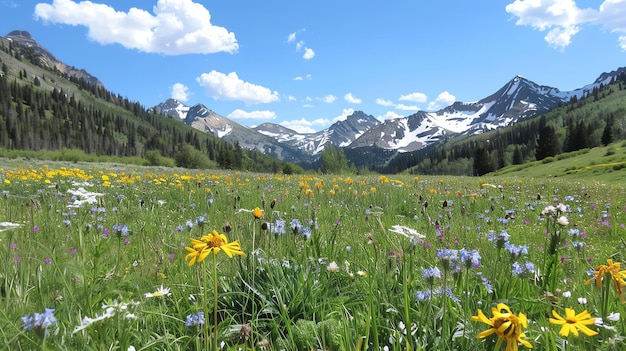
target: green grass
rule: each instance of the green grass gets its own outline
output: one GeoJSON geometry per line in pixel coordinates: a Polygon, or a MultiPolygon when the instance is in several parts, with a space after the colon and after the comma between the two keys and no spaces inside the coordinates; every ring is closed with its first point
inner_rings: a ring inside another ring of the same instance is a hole
{"type": "Polygon", "coordinates": [[[595,160],[597,166],[621,157],[621,146],[614,145],[613,155],[593,157],[596,150],[494,177],[324,176],[292,176],[216,171],[203,173],[176,169],[99,164],[29,161],[21,159],[1,160],[0,222],[5,222],[0,241],[0,349],[23,350],[149,350],[340,350],[493,350],[499,338],[495,333],[480,340],[477,335],[491,327],[474,319],[480,308],[489,319],[498,303],[506,304],[514,315],[506,315],[495,323],[513,322],[517,327],[506,329],[517,339],[521,331],[536,350],[562,350],[566,338],[559,335],[560,327],[549,322],[553,310],[563,316],[566,308],[604,318],[605,327],[590,325],[599,335],[567,336],[569,350],[621,350],[626,326],[607,317],[626,311],[613,285],[585,284],[591,268],[623,260],[626,202],[623,186],[609,172],[588,179],[575,173],[566,175],[563,169],[595,160]],[[189,267],[184,247],[214,230],[239,243],[245,255],[230,258],[221,251],[189,267]],[[25,330],[23,318],[46,310],[54,308],[55,323],[25,330]],[[477,264],[440,256],[458,254],[462,248],[480,254],[477,264]],[[80,188],[96,194],[94,203],[72,207],[81,196],[73,197],[80,188]],[[185,326],[187,317],[204,313],[204,325],[185,326]],[[546,206],[564,204],[565,211],[541,216],[546,206]],[[533,262],[534,272],[519,273],[513,269],[533,262]],[[566,227],[555,222],[561,214],[570,221],[566,227]],[[255,220],[252,209],[264,209],[263,217],[255,220]],[[508,235],[506,248],[497,239],[508,235]],[[522,173],[544,168],[533,176],[522,173]],[[148,297],[159,290],[165,295],[148,297]]]}
{"type": "Polygon", "coordinates": [[[552,178],[557,178],[569,181],[591,181],[593,180],[606,183],[622,183],[626,174],[626,146],[622,142],[612,144],[608,146],[582,150],[570,153],[565,153],[539,161],[534,161],[520,165],[510,166],[497,171],[494,175],[501,175],[509,177],[552,178]]]}

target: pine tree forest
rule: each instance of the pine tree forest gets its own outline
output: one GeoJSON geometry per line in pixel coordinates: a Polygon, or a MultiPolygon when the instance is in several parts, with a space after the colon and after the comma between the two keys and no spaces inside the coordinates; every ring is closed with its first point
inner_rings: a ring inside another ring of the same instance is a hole
{"type": "MultiPolygon", "coordinates": [[[[247,150],[204,133],[173,119],[152,113],[139,104],[128,100],[84,79],[60,77],[56,71],[42,77],[29,75],[24,69],[17,74],[8,74],[7,64],[0,62],[0,150],[80,150],[87,154],[120,157],[145,157],[148,152],[156,151],[165,158],[185,160],[180,154],[189,151],[189,146],[198,152],[193,157],[207,158],[207,162],[200,163],[203,167],[214,166],[226,169],[243,169],[253,171],[277,171],[283,164],[257,151],[247,150]],[[40,88],[43,79],[49,86],[61,79],[67,79],[78,88],[71,94],[59,88],[49,89],[40,88]]],[[[20,55],[9,47],[3,47],[4,51],[23,60],[36,60],[20,51],[20,55]]],[[[189,166],[189,164],[178,164],[178,166],[189,166]]]]}

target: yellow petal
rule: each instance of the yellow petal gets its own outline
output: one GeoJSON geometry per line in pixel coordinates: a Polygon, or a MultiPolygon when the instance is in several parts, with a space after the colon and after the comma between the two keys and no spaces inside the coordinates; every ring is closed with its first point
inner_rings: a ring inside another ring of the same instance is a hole
{"type": "Polygon", "coordinates": [[[492,328],[487,330],[486,330],[482,332],[477,335],[477,338],[484,338],[492,334],[496,331],[494,328],[492,328]]]}
{"type": "Polygon", "coordinates": [[[598,334],[598,332],[592,330],[587,327],[588,326],[582,325],[578,325],[578,327],[585,335],[590,336],[594,336],[598,334]]]}

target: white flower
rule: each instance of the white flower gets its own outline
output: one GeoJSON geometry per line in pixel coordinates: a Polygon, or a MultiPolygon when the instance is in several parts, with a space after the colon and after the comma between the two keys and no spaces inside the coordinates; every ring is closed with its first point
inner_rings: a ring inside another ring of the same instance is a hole
{"type": "Polygon", "coordinates": [[[565,298],[567,298],[571,297],[571,293],[570,291],[567,291],[563,292],[562,296],[565,298]]]}
{"type": "Polygon", "coordinates": [[[546,216],[544,215],[552,214],[556,212],[556,208],[554,206],[550,205],[550,206],[545,207],[543,211],[542,210],[541,215],[546,216]]]}
{"type": "Polygon", "coordinates": [[[561,203],[560,203],[556,206],[556,210],[562,213],[567,211],[567,209],[566,205],[565,205],[561,203]]]}
{"type": "Polygon", "coordinates": [[[96,317],[94,318],[84,317],[81,321],[81,325],[75,327],[72,333],[76,333],[83,330],[92,324],[98,321],[105,320],[103,319],[109,318],[115,315],[115,309],[112,307],[110,307],[106,309],[104,313],[100,315],[96,315],[96,317]]]}
{"type": "Polygon", "coordinates": [[[148,293],[144,294],[144,297],[148,298],[164,296],[169,296],[171,295],[170,290],[169,288],[164,288],[162,285],[161,287],[157,289],[154,293],[148,293]]]}
{"type": "Polygon", "coordinates": [[[618,321],[620,318],[620,313],[618,312],[611,312],[606,318],[607,320],[612,321],[618,321]]]}
{"type": "Polygon", "coordinates": [[[557,220],[557,224],[558,223],[563,226],[567,226],[569,223],[568,218],[564,216],[560,216],[557,220]]]}
{"type": "Polygon", "coordinates": [[[332,262],[328,264],[327,269],[329,272],[334,273],[338,272],[339,271],[339,267],[337,263],[334,261],[332,261],[332,262]]]}
{"type": "Polygon", "coordinates": [[[585,305],[586,303],[587,305],[587,299],[583,297],[579,297],[578,300],[579,304],[585,305]]]}

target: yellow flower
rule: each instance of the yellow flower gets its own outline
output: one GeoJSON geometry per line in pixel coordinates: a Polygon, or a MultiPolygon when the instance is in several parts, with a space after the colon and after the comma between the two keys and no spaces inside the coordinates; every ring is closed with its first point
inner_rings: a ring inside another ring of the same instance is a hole
{"type": "Polygon", "coordinates": [[[244,255],[244,251],[241,251],[240,245],[238,240],[229,243],[225,234],[220,234],[214,229],[213,232],[203,236],[199,240],[191,238],[192,247],[184,247],[189,253],[185,256],[186,261],[189,261],[189,266],[191,266],[197,262],[199,263],[203,261],[209,253],[217,254],[222,249],[230,259],[235,255],[244,255]]]}
{"type": "Polygon", "coordinates": [[[258,207],[257,207],[252,211],[253,217],[254,215],[255,219],[259,219],[263,217],[264,212],[258,207]]]}
{"type": "Polygon", "coordinates": [[[591,317],[591,314],[586,310],[578,314],[571,308],[565,308],[565,318],[561,317],[554,309],[551,314],[556,318],[549,318],[549,323],[562,326],[559,334],[567,338],[571,331],[576,336],[578,336],[578,329],[588,336],[593,336],[598,334],[598,332],[592,330],[587,327],[587,325],[591,325],[595,323],[595,318],[591,317]]]}
{"type": "Polygon", "coordinates": [[[527,317],[522,312],[517,315],[513,314],[508,306],[503,303],[499,303],[496,308],[492,308],[492,318],[487,318],[479,308],[477,316],[472,316],[470,320],[482,322],[492,327],[482,332],[477,335],[478,338],[484,338],[494,333],[499,336],[495,349],[499,349],[503,341],[506,341],[506,351],[518,351],[518,342],[528,348],[532,348],[532,346],[528,341],[523,339],[527,336],[522,332],[522,328],[527,328],[527,317]]]}
{"type": "Polygon", "coordinates": [[[595,284],[597,288],[601,288],[603,278],[610,276],[613,279],[616,290],[623,303],[624,301],[622,286],[626,286],[626,281],[623,279],[626,278],[626,270],[621,270],[621,264],[618,262],[614,263],[611,259],[607,259],[608,265],[598,265],[593,273],[595,277],[584,282],[586,285],[590,283],[595,280],[595,284]]]}

